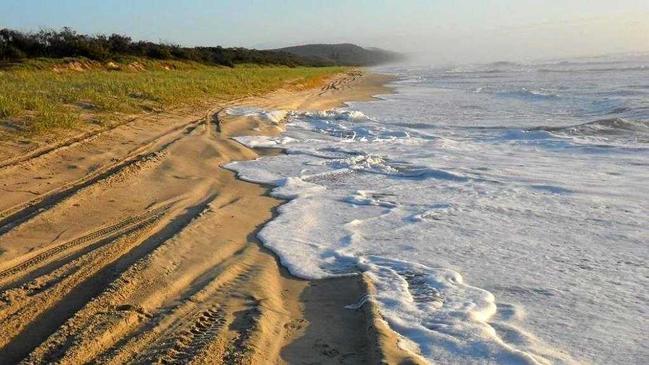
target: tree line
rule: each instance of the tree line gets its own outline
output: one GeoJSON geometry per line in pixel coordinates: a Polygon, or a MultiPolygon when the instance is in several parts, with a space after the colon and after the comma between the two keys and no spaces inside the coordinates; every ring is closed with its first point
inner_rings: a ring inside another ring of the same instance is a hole
{"type": "Polygon", "coordinates": [[[133,41],[130,37],[118,34],[106,35],[84,35],[66,27],[60,30],[42,30],[38,32],[24,32],[8,29],[0,29],[0,61],[16,62],[24,59],[44,57],[49,58],[83,57],[98,61],[119,60],[125,57],[143,57],[161,60],[178,60],[193,61],[211,65],[219,65],[232,67],[236,64],[248,63],[264,65],[311,66],[328,66],[336,63],[326,60],[304,57],[281,51],[259,50],[240,48],[206,47],[184,47],[172,44],[157,43],[146,41],[133,41]]]}

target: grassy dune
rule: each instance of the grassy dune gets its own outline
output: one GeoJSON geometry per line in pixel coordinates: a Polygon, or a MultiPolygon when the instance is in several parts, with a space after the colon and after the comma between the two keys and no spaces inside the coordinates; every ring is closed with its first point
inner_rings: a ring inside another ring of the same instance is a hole
{"type": "Polygon", "coordinates": [[[140,60],[121,64],[103,64],[91,61],[75,60],[63,64],[59,61],[43,60],[33,60],[26,63],[0,69],[0,120],[7,130],[10,125],[17,133],[36,134],[64,129],[83,128],[84,123],[105,124],[118,119],[125,114],[132,114],[145,111],[158,111],[222,100],[230,100],[250,95],[262,94],[281,87],[302,88],[317,85],[323,78],[342,71],[342,67],[299,67],[242,65],[232,68],[212,66],[189,62],[140,60]]]}

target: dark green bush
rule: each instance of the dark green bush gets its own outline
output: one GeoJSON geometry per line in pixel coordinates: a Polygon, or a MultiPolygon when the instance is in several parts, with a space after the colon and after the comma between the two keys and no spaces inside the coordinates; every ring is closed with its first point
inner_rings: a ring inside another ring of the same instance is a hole
{"type": "Polygon", "coordinates": [[[119,59],[126,56],[145,57],[162,60],[188,60],[213,65],[222,65],[231,67],[237,64],[248,63],[266,65],[307,66],[327,66],[333,63],[304,58],[286,52],[254,50],[242,48],[203,47],[182,47],[178,45],[164,44],[143,41],[133,42],[130,37],[117,34],[107,35],[82,35],[67,27],[60,30],[42,30],[36,33],[25,33],[9,29],[0,29],[0,61],[16,61],[26,58],[33,58],[42,57],[51,58],[84,57],[92,60],[103,61],[111,59],[119,59]]]}

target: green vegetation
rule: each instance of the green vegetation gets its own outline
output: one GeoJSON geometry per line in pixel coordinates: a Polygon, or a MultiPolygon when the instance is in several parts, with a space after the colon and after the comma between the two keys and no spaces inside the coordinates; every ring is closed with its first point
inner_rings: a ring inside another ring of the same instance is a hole
{"type": "Polygon", "coordinates": [[[328,66],[336,64],[328,61],[304,58],[287,52],[262,50],[254,50],[242,48],[204,47],[186,47],[170,44],[162,44],[144,41],[134,41],[129,37],[117,34],[107,35],[88,35],[80,34],[69,28],[64,28],[60,31],[52,30],[45,30],[35,33],[26,33],[8,29],[0,29],[0,61],[9,61],[14,62],[26,59],[46,58],[82,57],[97,61],[119,61],[125,57],[147,58],[161,60],[180,60],[197,62],[210,65],[220,65],[232,67],[237,64],[252,63],[262,65],[315,66],[328,66]]]}
{"type": "Polygon", "coordinates": [[[194,62],[138,60],[133,59],[120,63],[101,63],[84,59],[71,59],[64,62],[44,59],[25,62],[0,71],[0,118],[5,131],[15,129],[22,133],[37,134],[58,129],[83,128],[83,123],[109,123],[125,115],[147,111],[158,111],[230,100],[246,96],[262,94],[287,85],[293,88],[313,86],[326,77],[345,70],[339,67],[300,67],[241,65],[232,68],[206,65],[194,62]]]}

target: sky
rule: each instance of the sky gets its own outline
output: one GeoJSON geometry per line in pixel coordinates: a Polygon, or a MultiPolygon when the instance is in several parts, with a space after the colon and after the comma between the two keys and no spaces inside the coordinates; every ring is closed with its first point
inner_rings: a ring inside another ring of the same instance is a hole
{"type": "Polygon", "coordinates": [[[524,61],[617,53],[649,52],[649,0],[347,0],[140,0],[0,0],[0,27],[31,31],[68,26],[82,33],[126,34],[137,40],[160,41],[191,46],[240,46],[262,49],[308,43],[336,43],[347,42],[404,52],[423,63],[466,63],[504,61],[524,61]]]}

